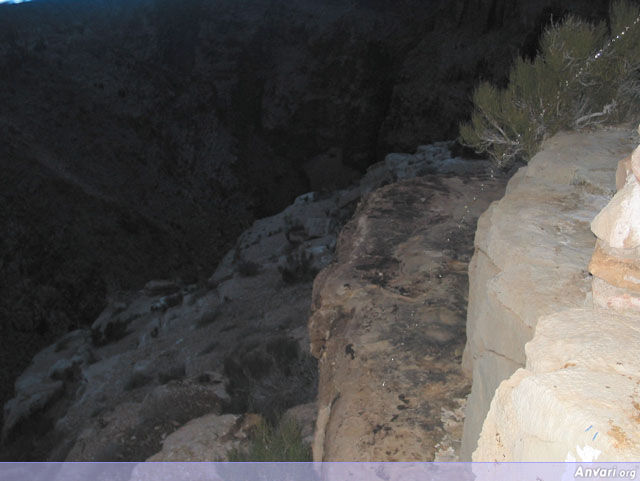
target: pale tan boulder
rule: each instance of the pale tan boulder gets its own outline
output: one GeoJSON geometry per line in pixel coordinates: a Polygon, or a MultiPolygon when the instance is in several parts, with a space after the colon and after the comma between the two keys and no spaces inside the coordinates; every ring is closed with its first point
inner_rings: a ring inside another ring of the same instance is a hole
{"type": "Polygon", "coordinates": [[[619,191],[625,185],[627,178],[632,172],[631,164],[632,156],[630,155],[619,161],[617,166],[616,173],[616,189],[619,191]]]}
{"type": "Polygon", "coordinates": [[[539,320],[534,339],[526,344],[527,361],[526,368],[534,374],[549,372],[576,367],[581,367],[594,371],[607,372],[613,375],[640,377],[640,317],[626,315],[611,311],[603,311],[586,308],[570,310],[544,317],[539,320]],[[621,340],[624,340],[624,349],[621,349],[621,340]]]}
{"type": "Polygon", "coordinates": [[[520,369],[498,388],[483,428],[478,448],[473,455],[473,461],[563,461],[567,460],[630,461],[640,459],[640,399],[637,386],[640,382],[640,318],[627,316],[614,312],[589,309],[572,309],[541,318],[538,322],[534,339],[526,345],[527,360],[526,369],[520,369]],[[587,452],[594,459],[584,459],[587,452]]]}
{"type": "Polygon", "coordinates": [[[618,311],[622,313],[635,313],[640,312],[640,294],[631,290],[614,286],[602,279],[594,277],[592,283],[592,294],[594,306],[605,309],[610,309],[618,311]]]}
{"type": "Polygon", "coordinates": [[[594,219],[591,223],[591,230],[597,237],[613,248],[632,249],[640,246],[640,184],[634,176],[629,176],[623,188],[616,193],[609,203],[594,219]]]}
{"type": "Polygon", "coordinates": [[[628,289],[640,293],[640,256],[637,255],[637,249],[627,249],[623,250],[617,249],[607,248],[606,244],[599,240],[596,245],[595,250],[589,265],[589,272],[593,275],[616,287],[628,289]]]}
{"type": "Polygon", "coordinates": [[[152,462],[205,462],[226,461],[228,452],[246,444],[250,430],[258,424],[261,418],[253,413],[242,416],[231,414],[220,415],[210,414],[190,421],[167,437],[163,442],[163,447],[161,451],[146,460],[152,462]]]}
{"type": "Polygon", "coordinates": [[[631,157],[630,166],[630,168],[633,173],[638,181],[640,181],[640,146],[636,148],[631,157]]]}

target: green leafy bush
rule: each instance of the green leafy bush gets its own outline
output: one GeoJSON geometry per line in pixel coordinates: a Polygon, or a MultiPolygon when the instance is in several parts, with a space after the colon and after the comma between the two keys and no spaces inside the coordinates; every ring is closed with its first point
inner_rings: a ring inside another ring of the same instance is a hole
{"type": "Polygon", "coordinates": [[[572,130],[638,119],[640,112],[640,7],[626,0],[611,3],[609,30],[605,22],[594,25],[569,15],[562,23],[554,23],[542,34],[539,53],[533,61],[517,57],[511,70],[507,87],[499,89],[486,82],[479,84],[473,95],[474,110],[470,122],[460,126],[460,142],[480,153],[486,153],[500,166],[507,166],[516,160],[527,160],[536,153],[542,140],[561,130],[572,130]]]}
{"type": "Polygon", "coordinates": [[[234,462],[306,462],[312,460],[311,449],[309,445],[303,441],[300,428],[291,417],[278,423],[275,427],[265,421],[261,422],[252,433],[249,440],[249,445],[247,451],[235,449],[228,453],[228,460],[234,462]]]}

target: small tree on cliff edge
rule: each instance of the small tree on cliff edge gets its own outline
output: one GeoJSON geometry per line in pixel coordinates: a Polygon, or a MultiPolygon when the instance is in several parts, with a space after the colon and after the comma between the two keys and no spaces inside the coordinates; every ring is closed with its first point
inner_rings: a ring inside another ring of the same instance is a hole
{"type": "Polygon", "coordinates": [[[517,160],[528,161],[537,151],[542,140],[562,129],[571,130],[638,119],[640,112],[640,7],[628,0],[614,1],[611,6],[609,28],[605,22],[594,25],[571,16],[560,23],[553,23],[542,35],[539,54],[533,61],[517,58],[510,72],[508,86],[501,90],[486,82],[479,84],[473,95],[474,108],[470,122],[460,126],[460,142],[480,153],[487,153],[498,166],[505,167],[517,160]]]}

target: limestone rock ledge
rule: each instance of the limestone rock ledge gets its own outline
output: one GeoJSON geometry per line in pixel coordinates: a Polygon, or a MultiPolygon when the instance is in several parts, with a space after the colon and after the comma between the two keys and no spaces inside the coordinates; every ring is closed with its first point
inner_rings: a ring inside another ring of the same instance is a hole
{"type": "Polygon", "coordinates": [[[502,195],[505,181],[487,173],[459,176],[427,176],[395,183],[372,192],[362,200],[353,218],[343,229],[338,240],[336,261],[315,278],[309,329],[312,353],[319,359],[318,414],[313,450],[315,461],[425,461],[457,459],[462,426],[453,432],[470,385],[460,366],[464,335],[468,261],[472,253],[472,240],[477,218],[491,202],[502,195]]]}
{"type": "Polygon", "coordinates": [[[587,268],[597,242],[588,225],[615,193],[615,166],[637,145],[637,136],[630,129],[616,128],[594,132],[562,133],[548,140],[538,154],[510,180],[504,198],[493,204],[479,219],[475,242],[475,253],[470,266],[470,288],[467,327],[467,341],[462,367],[473,374],[472,391],[467,403],[461,460],[498,461],[630,460],[640,458],[640,382],[637,344],[640,339],[640,320],[608,311],[594,309],[591,296],[592,279],[587,268]]]}

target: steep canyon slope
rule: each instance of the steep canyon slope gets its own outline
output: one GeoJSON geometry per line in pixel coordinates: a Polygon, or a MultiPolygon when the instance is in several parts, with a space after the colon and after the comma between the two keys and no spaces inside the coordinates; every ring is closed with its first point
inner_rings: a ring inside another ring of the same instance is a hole
{"type": "Polygon", "coordinates": [[[477,78],[502,80],[514,54],[534,51],[540,28],[550,17],[570,10],[589,17],[603,17],[608,2],[497,0],[417,1],[250,0],[120,1],[43,0],[0,8],[0,106],[0,277],[0,404],[12,394],[12,382],[36,351],[69,330],[92,323],[104,306],[108,292],[139,287],[153,277],[181,276],[187,284],[209,273],[251,220],[278,212],[302,192],[343,187],[390,150],[412,150],[420,143],[454,137],[458,120],[469,112],[469,94],[477,78]]]}

